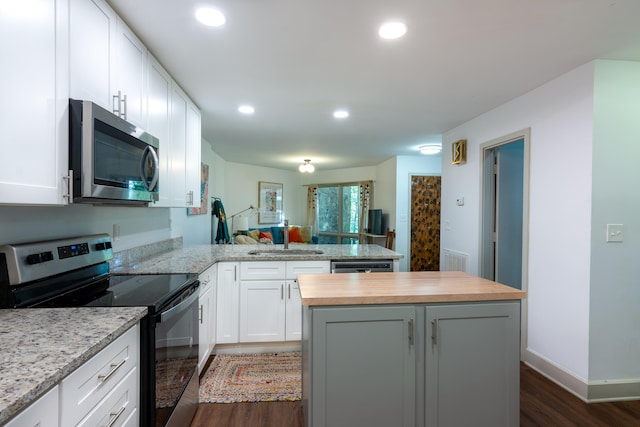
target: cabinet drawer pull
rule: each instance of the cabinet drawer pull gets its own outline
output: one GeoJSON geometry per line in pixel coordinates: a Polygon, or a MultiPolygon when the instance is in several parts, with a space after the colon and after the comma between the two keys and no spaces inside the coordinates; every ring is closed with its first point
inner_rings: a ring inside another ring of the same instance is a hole
{"type": "Polygon", "coordinates": [[[110,419],[108,423],[107,423],[105,427],[112,427],[114,424],[118,419],[124,412],[126,408],[126,406],[123,406],[119,411],[115,413],[112,412],[108,415],[110,415],[110,419]]]}
{"type": "Polygon", "coordinates": [[[408,322],[408,333],[409,347],[412,347],[414,343],[414,321],[413,319],[409,319],[408,322]]]}
{"type": "Polygon", "coordinates": [[[290,301],[291,297],[291,285],[289,282],[288,287],[288,298],[290,301]]]}
{"type": "Polygon", "coordinates": [[[106,375],[99,375],[98,377],[98,381],[99,379],[100,383],[105,383],[110,377],[114,375],[117,370],[125,364],[126,360],[127,359],[123,359],[122,361],[117,364],[112,364],[110,365],[111,369],[106,375]]]}
{"type": "Polygon", "coordinates": [[[281,284],[281,300],[284,300],[284,284],[281,284]]]}
{"type": "Polygon", "coordinates": [[[437,319],[435,319],[431,321],[432,331],[431,337],[432,343],[432,345],[436,345],[437,343],[437,339],[438,323],[437,319]]]}

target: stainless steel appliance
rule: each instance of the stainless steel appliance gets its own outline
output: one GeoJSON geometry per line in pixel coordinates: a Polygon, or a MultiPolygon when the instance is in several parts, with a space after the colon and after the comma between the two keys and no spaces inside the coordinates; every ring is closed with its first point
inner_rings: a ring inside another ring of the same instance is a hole
{"type": "Polygon", "coordinates": [[[393,272],[393,260],[349,260],[339,261],[335,260],[331,262],[331,273],[365,273],[388,272],[393,272]]]}
{"type": "Polygon", "coordinates": [[[159,174],[158,139],[132,124],[91,102],[70,99],[69,155],[71,188],[70,192],[75,203],[138,205],[144,205],[158,200],[159,174]]]}
{"type": "Polygon", "coordinates": [[[0,246],[0,308],[103,306],[146,306],[149,314],[141,320],[140,401],[140,426],[188,426],[197,409],[199,382],[197,372],[198,350],[198,292],[199,282],[196,275],[183,274],[118,276],[110,273],[108,260],[113,257],[110,236],[101,234],[48,241],[0,246]]]}

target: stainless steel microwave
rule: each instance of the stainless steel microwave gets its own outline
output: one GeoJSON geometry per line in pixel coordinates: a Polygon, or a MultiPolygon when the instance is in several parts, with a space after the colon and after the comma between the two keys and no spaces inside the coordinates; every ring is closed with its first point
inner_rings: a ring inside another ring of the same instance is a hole
{"type": "Polygon", "coordinates": [[[73,203],[144,205],[158,200],[159,176],[158,139],[146,132],[92,102],[70,99],[69,118],[70,153],[69,158],[73,203]]]}

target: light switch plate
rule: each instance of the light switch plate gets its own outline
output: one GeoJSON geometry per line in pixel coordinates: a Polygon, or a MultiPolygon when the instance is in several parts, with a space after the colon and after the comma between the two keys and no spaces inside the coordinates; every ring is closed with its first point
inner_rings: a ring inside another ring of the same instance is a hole
{"type": "Polygon", "coordinates": [[[607,224],[607,231],[606,242],[623,242],[623,224],[607,224]]]}

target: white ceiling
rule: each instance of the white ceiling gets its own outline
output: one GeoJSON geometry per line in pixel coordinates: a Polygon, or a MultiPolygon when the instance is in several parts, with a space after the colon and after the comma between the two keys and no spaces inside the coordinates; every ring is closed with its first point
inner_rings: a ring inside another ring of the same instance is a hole
{"type": "Polygon", "coordinates": [[[419,144],[440,140],[441,134],[578,66],[598,58],[640,60],[640,0],[132,0],[108,0],[117,11],[201,109],[203,137],[212,144],[216,152],[228,161],[295,170],[304,158],[310,158],[319,170],[376,165],[395,155],[416,155],[419,144]],[[205,27],[194,19],[195,7],[204,4],[214,5],[225,13],[228,23],[222,28],[205,27]],[[403,39],[386,42],[377,36],[377,27],[388,18],[402,19],[409,29],[403,39]],[[240,103],[252,103],[256,109],[254,116],[243,116],[236,111],[240,103]],[[341,106],[352,112],[348,120],[336,121],[331,112],[341,106]]]}

